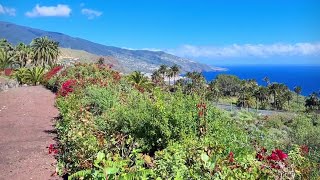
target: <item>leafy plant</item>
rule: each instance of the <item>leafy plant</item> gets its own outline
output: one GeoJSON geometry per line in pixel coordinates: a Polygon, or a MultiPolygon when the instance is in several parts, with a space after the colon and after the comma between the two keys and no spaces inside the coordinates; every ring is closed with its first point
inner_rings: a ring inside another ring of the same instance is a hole
{"type": "Polygon", "coordinates": [[[33,85],[38,85],[42,82],[45,71],[45,68],[41,67],[34,67],[32,68],[31,68],[26,71],[25,78],[26,81],[33,85]]]}

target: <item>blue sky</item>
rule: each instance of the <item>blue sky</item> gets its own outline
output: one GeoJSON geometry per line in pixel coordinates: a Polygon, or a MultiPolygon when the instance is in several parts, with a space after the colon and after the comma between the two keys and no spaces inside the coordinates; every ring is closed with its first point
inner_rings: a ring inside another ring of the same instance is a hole
{"type": "Polygon", "coordinates": [[[208,0],[90,0],[84,1],[68,0],[0,0],[0,20],[7,21],[44,30],[60,32],[73,36],[90,40],[102,44],[135,49],[163,50],[180,56],[187,57],[210,64],[320,64],[320,0],[208,0]]]}

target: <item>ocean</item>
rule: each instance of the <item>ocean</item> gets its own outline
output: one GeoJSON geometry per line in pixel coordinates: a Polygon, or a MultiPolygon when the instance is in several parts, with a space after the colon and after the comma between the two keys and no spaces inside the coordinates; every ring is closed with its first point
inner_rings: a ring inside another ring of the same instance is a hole
{"type": "Polygon", "coordinates": [[[202,72],[208,82],[210,81],[220,74],[230,74],[238,76],[241,79],[255,79],[259,85],[267,85],[263,80],[264,77],[269,77],[270,81],[272,82],[285,83],[292,91],[295,86],[302,86],[302,95],[306,96],[314,92],[320,92],[320,65],[315,66],[307,65],[268,65],[270,66],[262,65],[243,65],[239,66],[223,66],[228,69],[227,71],[211,72],[202,72]]]}

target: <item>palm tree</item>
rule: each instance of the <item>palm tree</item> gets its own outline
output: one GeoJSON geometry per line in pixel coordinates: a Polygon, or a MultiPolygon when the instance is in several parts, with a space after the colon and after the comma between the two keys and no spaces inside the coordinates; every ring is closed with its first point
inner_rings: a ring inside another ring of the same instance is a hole
{"type": "Polygon", "coordinates": [[[59,48],[59,43],[49,39],[48,37],[40,37],[42,38],[37,38],[32,41],[31,46],[34,52],[34,64],[37,65],[42,65],[43,67],[47,65],[52,66],[55,64],[60,53],[59,48]]]}
{"type": "Polygon", "coordinates": [[[205,80],[204,76],[200,73],[195,71],[192,72],[188,72],[187,71],[186,76],[188,79],[188,86],[186,87],[191,88],[187,91],[190,91],[192,94],[192,92],[197,91],[199,94],[200,92],[200,91],[204,89],[205,84],[205,80]]]}
{"type": "Polygon", "coordinates": [[[285,92],[283,96],[287,101],[288,103],[288,109],[290,106],[290,101],[291,101],[293,97],[292,98],[292,94],[289,90],[285,92]]]}
{"type": "Polygon", "coordinates": [[[168,69],[167,70],[166,75],[167,75],[169,82],[169,87],[171,84],[171,80],[170,82],[171,78],[175,75],[174,74],[171,68],[170,68],[168,69]]]}
{"type": "Polygon", "coordinates": [[[161,65],[158,70],[160,74],[161,73],[163,77],[164,79],[165,77],[165,73],[166,75],[168,66],[166,65],[161,65]]]}
{"type": "Polygon", "coordinates": [[[144,74],[143,74],[139,71],[134,71],[133,73],[128,76],[128,81],[132,83],[135,87],[141,91],[143,91],[145,89],[149,91],[151,89],[152,85],[148,78],[149,77],[144,76],[144,74]]]}
{"type": "Polygon", "coordinates": [[[265,101],[267,101],[269,96],[268,95],[268,89],[266,87],[262,86],[260,86],[254,93],[254,95],[253,95],[256,99],[256,107],[258,110],[258,102],[259,100],[260,104],[264,104],[265,101]]]}
{"type": "Polygon", "coordinates": [[[297,96],[296,102],[298,105],[299,97],[300,93],[301,95],[302,90],[301,86],[298,86],[294,87],[294,92],[295,92],[297,96]]]}
{"type": "Polygon", "coordinates": [[[320,103],[319,98],[319,97],[318,93],[314,92],[310,95],[308,95],[310,96],[306,99],[305,106],[308,110],[311,110],[319,108],[320,103]]]}
{"type": "Polygon", "coordinates": [[[3,69],[11,67],[13,64],[13,58],[8,51],[4,50],[5,49],[0,48],[0,69],[3,69]]]}
{"type": "Polygon", "coordinates": [[[171,70],[173,73],[174,87],[175,85],[175,77],[179,74],[180,70],[179,66],[177,66],[176,64],[172,66],[171,69],[171,70]]]}
{"type": "Polygon", "coordinates": [[[9,52],[10,50],[10,52],[14,50],[13,46],[5,39],[0,39],[0,49],[4,49],[2,50],[9,52]]]}
{"type": "Polygon", "coordinates": [[[20,69],[21,67],[25,67],[27,65],[28,61],[32,59],[32,51],[30,47],[31,46],[26,45],[22,43],[19,43],[15,48],[14,55],[15,63],[19,65],[20,69]]]}
{"type": "Polygon", "coordinates": [[[280,97],[284,97],[285,93],[290,90],[288,88],[285,84],[273,83],[268,87],[269,89],[269,93],[273,95],[273,106],[277,108],[278,109],[282,109],[283,104],[283,100],[283,99],[285,99],[280,97]]]}
{"type": "Polygon", "coordinates": [[[163,83],[164,79],[163,78],[158,70],[157,70],[153,72],[151,76],[152,82],[154,82],[156,84],[163,83]]]}

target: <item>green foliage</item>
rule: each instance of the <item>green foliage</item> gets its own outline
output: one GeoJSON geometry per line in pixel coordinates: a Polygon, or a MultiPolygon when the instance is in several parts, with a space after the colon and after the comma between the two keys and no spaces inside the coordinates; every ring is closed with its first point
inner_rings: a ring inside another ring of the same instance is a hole
{"type": "Polygon", "coordinates": [[[216,79],[215,80],[219,89],[221,89],[223,95],[226,96],[235,96],[238,92],[240,88],[241,84],[241,80],[236,76],[232,75],[227,75],[221,74],[223,75],[218,75],[216,79]]]}
{"type": "Polygon", "coordinates": [[[31,47],[34,53],[34,59],[33,57],[34,62],[32,62],[36,65],[45,66],[47,65],[52,66],[56,64],[56,61],[59,54],[59,43],[52,40],[47,37],[42,37],[34,39],[31,43],[31,47]]]}
{"type": "MultiPolygon", "coordinates": [[[[287,114],[279,116],[263,117],[244,111],[234,114],[220,111],[211,103],[205,100],[203,94],[198,92],[194,87],[190,89],[192,93],[186,93],[183,87],[176,88],[174,92],[168,92],[165,88],[155,87],[146,92],[140,90],[137,85],[144,76],[137,72],[127,78],[120,78],[116,72],[106,67],[92,64],[88,65],[79,64],[68,68],[50,82],[59,88],[64,82],[72,80],[76,82],[69,95],[57,97],[56,105],[59,109],[61,118],[56,125],[58,133],[60,153],[58,157],[60,172],[70,174],[69,179],[215,179],[275,179],[280,178],[289,179],[295,176],[308,179],[318,177],[318,173],[312,173],[318,164],[319,152],[317,133],[319,135],[319,117],[315,115],[308,116],[287,114]],[[269,152],[279,149],[289,153],[289,157],[282,161],[273,162],[267,159],[263,160],[257,158],[257,154],[262,147],[266,147],[269,152]],[[304,155],[293,144],[309,146],[308,155],[304,155]]],[[[253,82],[245,81],[242,90],[251,89],[255,86],[253,82]]],[[[201,79],[193,78],[194,83],[203,83],[201,79]]]]}
{"type": "Polygon", "coordinates": [[[43,79],[43,76],[45,72],[45,68],[41,67],[35,67],[31,68],[27,70],[25,79],[28,83],[29,82],[34,85],[37,85],[41,83],[43,79]]]}
{"type": "Polygon", "coordinates": [[[0,48],[0,69],[10,68],[12,66],[14,62],[12,56],[11,57],[10,52],[3,50],[5,49],[0,48]]]}
{"type": "Polygon", "coordinates": [[[35,67],[31,68],[22,68],[18,69],[15,73],[15,76],[18,82],[21,84],[40,85],[38,84],[42,83],[44,74],[45,72],[45,68],[41,67],[35,67]]]}
{"type": "Polygon", "coordinates": [[[134,71],[133,73],[128,76],[128,81],[134,85],[138,90],[143,91],[145,90],[150,91],[152,87],[152,85],[148,78],[142,74],[142,73],[138,71],[134,71]]]}
{"type": "Polygon", "coordinates": [[[22,43],[20,43],[15,47],[14,54],[13,59],[14,57],[15,64],[18,64],[20,68],[22,67],[26,67],[29,62],[33,59],[33,52],[30,46],[26,45],[22,43]]]}

